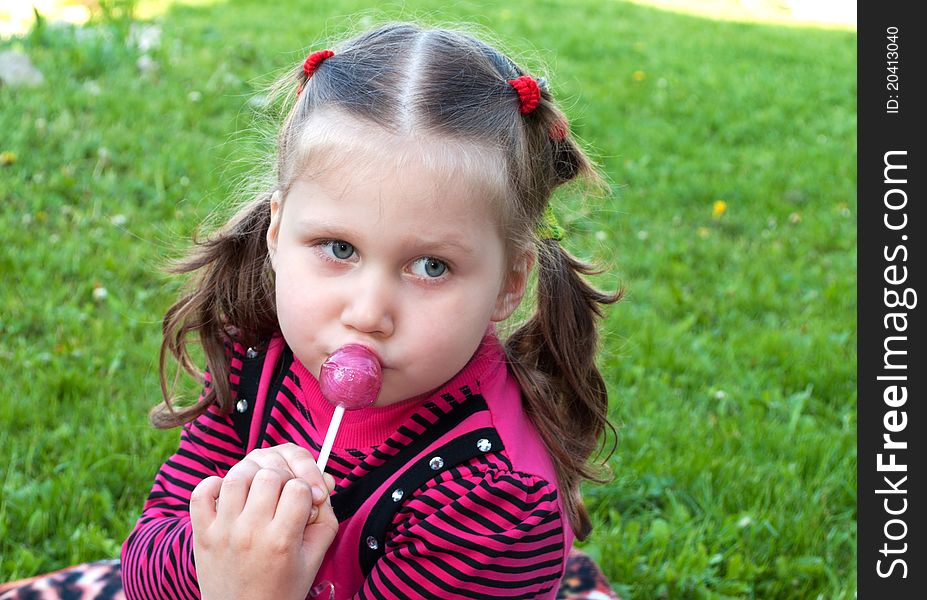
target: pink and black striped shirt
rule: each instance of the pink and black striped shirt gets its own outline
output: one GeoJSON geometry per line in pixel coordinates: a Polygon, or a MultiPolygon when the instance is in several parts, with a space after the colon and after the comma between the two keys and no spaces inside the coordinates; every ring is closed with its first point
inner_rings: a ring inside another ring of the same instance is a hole
{"type": "MultiPolygon", "coordinates": [[[[496,336],[488,334],[469,363],[450,381],[428,397],[346,413],[327,470],[338,482],[331,498],[337,514],[340,500],[345,519],[367,519],[363,531],[343,525],[319,572],[339,572],[336,598],[555,598],[573,536],[564,517],[553,467],[544,445],[522,409],[520,393],[506,365],[504,352],[496,336]],[[413,466],[394,467],[444,427],[443,439],[461,445],[469,434],[483,450],[457,464],[431,458],[429,478],[422,486],[400,492],[389,512],[379,515],[386,529],[381,534],[368,526],[385,503],[363,502],[372,488],[382,492],[371,480],[383,481],[392,468],[391,481],[400,481],[413,466]],[[362,568],[332,570],[328,562],[343,565],[346,556],[359,560],[362,568]],[[478,423],[481,429],[456,424],[452,416],[466,412],[464,423],[478,423]]],[[[124,592],[129,600],[199,598],[194,565],[189,503],[193,488],[208,475],[224,476],[247,452],[230,417],[214,407],[182,428],[179,450],[162,465],[136,526],[122,546],[124,592]]],[[[248,447],[270,447],[289,442],[306,447],[317,457],[333,408],[321,396],[316,379],[295,357],[287,368],[278,392],[268,401],[259,436],[248,447]]],[[[236,391],[246,355],[238,344],[230,352],[230,382],[236,391]]],[[[207,372],[205,393],[211,383],[207,372]]]]}

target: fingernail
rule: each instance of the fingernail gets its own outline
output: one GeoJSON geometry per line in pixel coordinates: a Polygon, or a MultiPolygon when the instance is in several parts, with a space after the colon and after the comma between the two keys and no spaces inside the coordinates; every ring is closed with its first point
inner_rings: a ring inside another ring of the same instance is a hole
{"type": "Polygon", "coordinates": [[[321,502],[325,497],[325,493],[321,488],[317,486],[313,486],[311,491],[312,491],[313,502],[321,502]]]}
{"type": "Polygon", "coordinates": [[[316,517],[318,514],[319,510],[316,506],[312,506],[310,513],[309,520],[310,522],[314,521],[316,517]]]}

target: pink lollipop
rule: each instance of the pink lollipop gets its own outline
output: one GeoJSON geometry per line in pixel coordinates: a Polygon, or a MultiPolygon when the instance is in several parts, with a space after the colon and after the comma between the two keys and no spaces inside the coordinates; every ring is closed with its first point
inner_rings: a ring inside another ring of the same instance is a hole
{"type": "Polygon", "coordinates": [[[345,410],[357,410],[370,406],[375,402],[381,387],[381,367],[376,356],[364,346],[356,344],[348,344],[332,353],[321,366],[319,381],[322,394],[331,403],[335,405],[335,410],[319,455],[318,466],[320,471],[324,471],[332,447],[345,410]]]}

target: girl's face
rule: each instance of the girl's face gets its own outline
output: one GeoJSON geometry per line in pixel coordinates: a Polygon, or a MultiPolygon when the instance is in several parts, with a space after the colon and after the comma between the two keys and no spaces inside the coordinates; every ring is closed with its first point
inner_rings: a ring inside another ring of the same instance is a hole
{"type": "Polygon", "coordinates": [[[363,150],[344,149],[347,158],[316,176],[294,180],[283,202],[277,193],[271,203],[272,220],[266,237],[275,275],[277,312],[282,334],[298,359],[318,378],[321,364],[334,351],[347,343],[359,343],[373,350],[381,360],[383,384],[376,406],[384,406],[434,390],[455,375],[471,358],[491,322],[507,319],[522,299],[531,258],[524,253],[509,267],[495,209],[471,182],[439,175],[416,160],[390,160],[397,155],[397,141],[384,133],[381,139],[364,140],[363,150]],[[379,157],[371,161],[369,150],[379,157]]]}

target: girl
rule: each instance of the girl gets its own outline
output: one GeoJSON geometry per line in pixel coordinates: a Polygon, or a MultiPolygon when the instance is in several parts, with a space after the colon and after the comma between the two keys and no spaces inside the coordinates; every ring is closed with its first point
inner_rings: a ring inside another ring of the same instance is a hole
{"type": "Polygon", "coordinates": [[[594,361],[600,307],[622,297],[597,291],[581,278],[593,271],[567,253],[547,203],[556,187],[580,176],[602,183],[573,139],[543,80],[533,78],[496,50],[465,34],[392,22],[328,50],[314,52],[283,81],[290,107],[278,137],[275,174],[268,187],[176,268],[195,275],[191,286],[165,315],[160,375],[165,402],[150,415],[156,427],[183,426],[179,450],[161,467],[137,525],[122,546],[121,567],[126,598],[489,598],[556,598],[573,540],[586,537],[591,529],[579,485],[596,474],[588,462],[608,424],[606,387],[594,361]],[[364,345],[379,358],[384,376],[375,405],[345,414],[324,476],[315,463],[334,408],[320,394],[317,378],[325,357],[349,342],[364,345]],[[195,406],[173,407],[164,364],[168,354],[197,376],[186,345],[188,334],[196,334],[206,354],[205,388],[195,406]],[[520,305],[536,266],[537,289],[534,313],[502,342],[495,331],[520,305]]]}
{"type": "Polygon", "coordinates": [[[282,85],[295,95],[278,137],[275,181],[177,269],[198,274],[191,289],[170,308],[164,320],[161,373],[167,403],[151,415],[156,426],[184,426],[180,447],[159,472],[141,517],[122,549],[123,580],[128,598],[187,598],[201,593],[204,598],[303,598],[311,591],[329,597],[555,597],[573,537],[586,537],[590,528],[578,485],[594,475],[587,462],[607,424],[606,388],[594,362],[598,308],[620,297],[597,292],[579,277],[591,271],[560,248],[561,230],[544,218],[553,189],[579,175],[595,176],[590,163],[573,140],[543,81],[531,77],[496,50],[466,35],[401,23],[384,25],[330,50],[313,52],[282,85]],[[314,463],[333,410],[319,392],[317,377],[325,357],[349,342],[363,344],[379,357],[384,374],[376,405],[346,414],[324,479],[314,463]],[[207,356],[206,388],[196,406],[173,410],[165,383],[164,360],[169,352],[193,374],[186,343],[188,333],[197,334],[207,356]],[[537,309],[502,345],[494,329],[520,305],[533,265],[538,264],[537,309]],[[252,398],[235,387],[249,358],[262,361],[257,393],[252,398]],[[235,420],[251,415],[247,436],[237,434],[235,420]]]}

